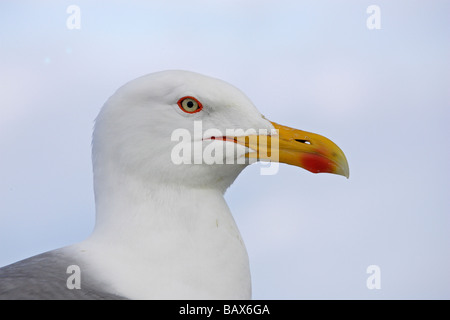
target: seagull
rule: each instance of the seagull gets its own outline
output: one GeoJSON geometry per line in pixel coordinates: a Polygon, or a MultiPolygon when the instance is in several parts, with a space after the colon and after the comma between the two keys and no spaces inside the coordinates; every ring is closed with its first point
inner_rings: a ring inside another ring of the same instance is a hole
{"type": "Polygon", "coordinates": [[[314,173],[330,173],[349,177],[348,163],[342,150],[330,140],[320,135],[280,125],[265,118],[243,92],[224,81],[189,71],[169,70],[149,74],[131,81],[119,88],[105,103],[95,121],[92,145],[92,155],[96,216],[95,226],[91,235],[82,242],[40,254],[4,267],[0,269],[0,299],[251,299],[251,280],[248,255],[238,228],[224,198],[224,193],[244,168],[256,161],[278,162],[300,167],[314,173]]]}

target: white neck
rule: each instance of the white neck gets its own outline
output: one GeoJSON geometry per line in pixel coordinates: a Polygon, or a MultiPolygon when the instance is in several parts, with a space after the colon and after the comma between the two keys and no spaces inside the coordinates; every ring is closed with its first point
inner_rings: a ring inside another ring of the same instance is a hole
{"type": "Polygon", "coordinates": [[[250,273],[247,253],[238,229],[220,190],[206,189],[160,184],[156,185],[140,182],[128,177],[117,178],[109,176],[108,180],[96,184],[96,198],[97,220],[93,236],[75,247],[89,262],[95,273],[112,286],[118,293],[134,299],[248,299],[251,295],[250,273]]]}

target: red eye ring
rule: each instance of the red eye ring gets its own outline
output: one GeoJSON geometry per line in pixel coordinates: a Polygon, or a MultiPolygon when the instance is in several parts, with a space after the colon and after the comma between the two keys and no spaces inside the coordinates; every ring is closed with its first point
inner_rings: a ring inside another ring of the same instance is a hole
{"type": "Polygon", "coordinates": [[[191,96],[186,96],[179,99],[177,103],[181,110],[184,112],[192,114],[201,111],[203,107],[200,101],[199,101],[195,98],[191,96]]]}

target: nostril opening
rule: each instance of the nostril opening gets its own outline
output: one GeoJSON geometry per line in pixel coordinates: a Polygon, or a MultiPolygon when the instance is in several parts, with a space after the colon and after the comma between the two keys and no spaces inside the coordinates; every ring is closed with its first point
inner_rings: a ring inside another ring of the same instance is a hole
{"type": "Polygon", "coordinates": [[[295,141],[306,144],[311,145],[311,142],[309,140],[299,139],[295,139],[295,141]]]}

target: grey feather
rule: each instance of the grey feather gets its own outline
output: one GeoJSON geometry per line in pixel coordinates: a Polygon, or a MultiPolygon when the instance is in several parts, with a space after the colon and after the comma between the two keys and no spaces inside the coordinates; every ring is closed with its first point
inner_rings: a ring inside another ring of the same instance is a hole
{"type": "Polygon", "coordinates": [[[68,255],[62,250],[54,250],[11,264],[0,269],[0,300],[93,300],[102,299],[113,300],[125,298],[110,292],[87,272],[82,271],[87,269],[80,265],[81,273],[80,289],[69,289],[67,285],[67,280],[71,274],[67,274],[67,267],[71,265],[79,265],[81,261],[76,261],[68,255]]]}

